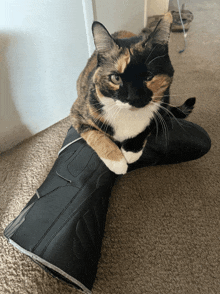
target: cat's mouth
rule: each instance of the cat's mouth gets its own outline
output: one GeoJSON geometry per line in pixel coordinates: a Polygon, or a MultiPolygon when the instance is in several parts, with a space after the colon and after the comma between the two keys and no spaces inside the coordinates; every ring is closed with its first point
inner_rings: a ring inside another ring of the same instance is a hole
{"type": "Polygon", "coordinates": [[[142,99],[134,101],[133,101],[130,103],[132,110],[137,110],[141,108],[143,108],[150,104],[151,100],[152,99],[142,99]]]}
{"type": "Polygon", "coordinates": [[[124,103],[118,100],[115,101],[117,102],[115,102],[118,107],[122,109],[126,109],[130,110],[132,107],[133,106],[128,103],[124,103]]]}
{"type": "Polygon", "coordinates": [[[150,101],[145,101],[141,100],[130,103],[128,102],[125,103],[118,100],[116,101],[116,105],[122,109],[125,109],[133,111],[137,110],[141,108],[143,108],[147,105],[148,105],[150,101]]]}

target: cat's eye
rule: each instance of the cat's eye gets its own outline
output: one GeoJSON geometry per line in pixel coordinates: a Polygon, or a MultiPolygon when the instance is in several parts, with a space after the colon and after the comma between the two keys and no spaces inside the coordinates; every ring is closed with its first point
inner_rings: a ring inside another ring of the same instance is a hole
{"type": "Polygon", "coordinates": [[[149,81],[155,76],[151,73],[149,73],[146,78],[146,81],[149,81]]]}
{"type": "Polygon", "coordinates": [[[117,85],[118,85],[122,84],[122,80],[120,76],[116,74],[112,74],[111,76],[110,74],[110,78],[111,82],[117,85]]]}

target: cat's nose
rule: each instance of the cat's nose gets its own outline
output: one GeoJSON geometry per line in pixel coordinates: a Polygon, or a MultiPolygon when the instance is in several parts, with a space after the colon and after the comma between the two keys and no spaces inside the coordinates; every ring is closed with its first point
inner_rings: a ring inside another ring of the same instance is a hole
{"type": "Polygon", "coordinates": [[[140,95],[141,96],[145,93],[141,93],[143,92],[139,89],[133,89],[128,92],[127,100],[130,101],[136,100],[140,99],[140,95]]]}
{"type": "Polygon", "coordinates": [[[140,92],[133,93],[129,93],[127,98],[127,102],[138,101],[143,100],[147,102],[150,102],[152,99],[150,95],[146,95],[148,94],[144,91],[138,91],[140,92]]]}
{"type": "Polygon", "coordinates": [[[148,103],[149,104],[152,99],[153,98],[146,96],[148,95],[141,96],[137,96],[137,94],[134,98],[134,96],[130,97],[128,97],[127,102],[132,106],[139,108],[145,107],[148,103]]]}

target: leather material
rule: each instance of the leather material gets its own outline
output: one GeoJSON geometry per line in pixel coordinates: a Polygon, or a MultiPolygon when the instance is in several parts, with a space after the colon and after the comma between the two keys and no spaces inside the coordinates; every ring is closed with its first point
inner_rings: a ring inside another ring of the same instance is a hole
{"type": "Polygon", "coordinates": [[[211,140],[207,132],[203,128],[198,125],[183,119],[170,119],[166,121],[167,127],[166,129],[161,126],[160,128],[154,130],[148,138],[144,151],[142,155],[138,161],[130,165],[128,171],[131,171],[142,167],[159,165],[174,164],[194,160],[199,158],[206,154],[210,150],[211,146],[211,140]]]}
{"type": "MultiPolygon", "coordinates": [[[[86,293],[90,293],[96,276],[98,261],[100,256],[102,240],[104,232],[108,203],[112,188],[117,176],[110,171],[93,151],[71,126],[68,132],[59,155],[46,179],[33,196],[16,219],[5,229],[4,236],[18,249],[29,256],[52,275],[82,290],[86,293]]],[[[207,153],[211,146],[211,142],[209,136],[201,127],[183,120],[170,120],[169,132],[165,134],[163,129],[156,130],[149,138],[142,156],[137,162],[129,166],[130,171],[140,167],[161,164],[177,163],[198,158],[207,153]]]]}
{"type": "MultiPolygon", "coordinates": [[[[29,253],[33,253],[33,256],[38,256],[52,266],[51,269],[41,265],[54,275],[62,278],[61,274],[53,270],[53,266],[60,269],[67,274],[84,285],[87,289],[91,290],[96,276],[97,266],[101,250],[101,245],[104,232],[105,222],[111,190],[116,177],[104,164],[90,147],[82,139],[70,145],[64,150],[60,154],[48,176],[37,192],[14,221],[6,228],[4,234],[9,239],[29,253]]],[[[70,128],[67,138],[71,141],[79,136],[73,128],[70,128]]],[[[64,278],[64,280],[79,288],[78,284],[64,278]]]]}

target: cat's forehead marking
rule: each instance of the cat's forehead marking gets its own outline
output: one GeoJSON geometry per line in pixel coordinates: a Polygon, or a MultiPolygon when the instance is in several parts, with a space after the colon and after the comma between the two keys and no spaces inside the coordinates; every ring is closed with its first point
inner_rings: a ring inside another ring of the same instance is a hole
{"type": "Polygon", "coordinates": [[[130,62],[130,53],[128,48],[126,48],[125,52],[122,53],[117,60],[116,67],[116,68],[119,73],[123,73],[125,69],[130,62]]]}

